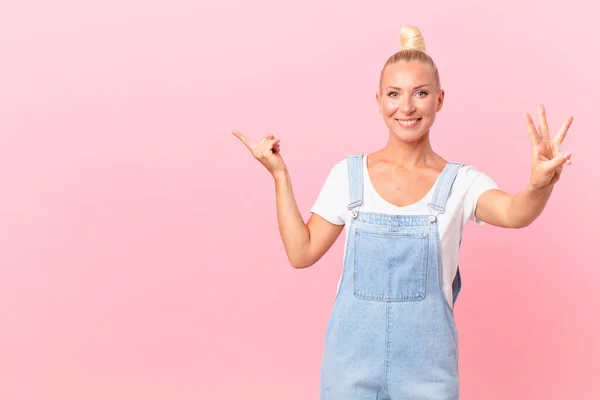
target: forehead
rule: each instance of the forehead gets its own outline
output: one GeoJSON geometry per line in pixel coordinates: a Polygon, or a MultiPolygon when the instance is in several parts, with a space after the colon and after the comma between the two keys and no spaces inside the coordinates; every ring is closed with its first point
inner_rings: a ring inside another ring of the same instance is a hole
{"type": "Polygon", "coordinates": [[[407,61],[401,61],[396,63],[388,65],[383,71],[381,85],[384,88],[388,86],[405,87],[411,87],[428,84],[429,85],[435,85],[434,69],[430,65],[416,61],[405,62],[407,61]]]}

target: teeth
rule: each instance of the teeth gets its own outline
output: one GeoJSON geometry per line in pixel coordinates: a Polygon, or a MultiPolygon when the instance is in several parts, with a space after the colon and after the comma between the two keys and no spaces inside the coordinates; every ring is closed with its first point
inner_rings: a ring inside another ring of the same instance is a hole
{"type": "Polygon", "coordinates": [[[417,119],[413,120],[405,121],[401,121],[399,120],[398,122],[403,125],[405,126],[409,126],[412,125],[418,121],[417,119]]]}

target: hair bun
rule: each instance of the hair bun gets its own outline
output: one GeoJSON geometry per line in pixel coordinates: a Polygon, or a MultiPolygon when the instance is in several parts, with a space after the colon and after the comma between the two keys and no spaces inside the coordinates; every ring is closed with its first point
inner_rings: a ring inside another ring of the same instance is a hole
{"type": "Polygon", "coordinates": [[[426,51],[425,43],[422,35],[420,31],[417,27],[413,26],[403,26],[400,31],[401,50],[408,50],[412,49],[421,51],[425,53],[426,51]]]}

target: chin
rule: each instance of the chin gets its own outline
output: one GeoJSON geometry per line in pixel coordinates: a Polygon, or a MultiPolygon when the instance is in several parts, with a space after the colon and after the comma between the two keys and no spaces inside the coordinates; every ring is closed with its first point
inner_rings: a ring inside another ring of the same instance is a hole
{"type": "Polygon", "coordinates": [[[404,130],[400,131],[396,130],[392,130],[392,132],[393,136],[402,141],[407,143],[418,142],[423,139],[423,138],[426,134],[427,133],[422,131],[412,132],[404,130]]]}

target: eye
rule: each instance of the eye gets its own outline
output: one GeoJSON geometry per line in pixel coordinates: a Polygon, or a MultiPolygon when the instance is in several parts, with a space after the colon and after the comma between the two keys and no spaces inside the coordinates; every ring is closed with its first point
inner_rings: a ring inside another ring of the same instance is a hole
{"type": "Polygon", "coordinates": [[[390,97],[394,98],[398,96],[398,93],[394,91],[393,92],[389,92],[388,95],[390,97]]]}
{"type": "Polygon", "coordinates": [[[416,96],[419,97],[426,97],[428,93],[424,91],[420,91],[416,93],[416,96]]]}

